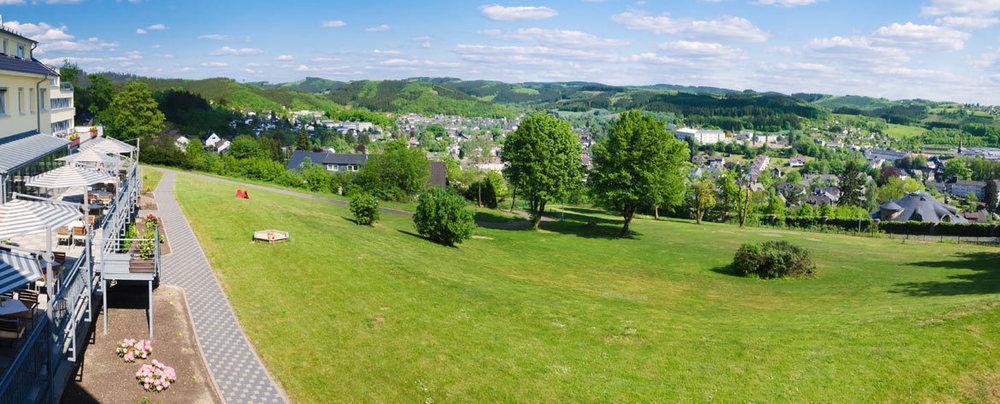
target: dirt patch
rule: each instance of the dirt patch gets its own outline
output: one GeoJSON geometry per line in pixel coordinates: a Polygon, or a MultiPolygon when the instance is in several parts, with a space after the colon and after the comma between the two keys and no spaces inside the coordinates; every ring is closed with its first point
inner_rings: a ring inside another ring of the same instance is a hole
{"type": "Polygon", "coordinates": [[[147,193],[139,196],[138,204],[140,210],[151,210],[153,211],[158,210],[154,197],[151,193],[147,193]]]}
{"type": "Polygon", "coordinates": [[[132,403],[142,401],[177,403],[222,403],[211,382],[208,371],[197,346],[187,307],[181,289],[164,285],[154,292],[154,326],[153,353],[149,360],[156,359],[175,369],[177,373],[177,381],[166,391],[159,393],[147,393],[139,385],[134,376],[143,362],[123,363],[115,354],[116,343],[125,338],[147,338],[146,307],[147,297],[146,284],[128,284],[122,283],[110,289],[108,304],[110,313],[108,335],[103,335],[103,317],[96,317],[91,337],[76,377],[67,387],[61,399],[62,403],[132,403]]]}

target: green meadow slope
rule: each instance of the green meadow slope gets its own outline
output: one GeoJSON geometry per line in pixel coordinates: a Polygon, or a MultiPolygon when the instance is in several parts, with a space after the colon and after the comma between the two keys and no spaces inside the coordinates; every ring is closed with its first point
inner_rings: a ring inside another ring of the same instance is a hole
{"type": "MultiPolygon", "coordinates": [[[[390,216],[373,228],[354,225],[346,208],[257,190],[250,202],[232,198],[233,186],[180,175],[175,186],[178,198],[257,351],[295,402],[359,401],[389,402],[442,401],[560,402],[565,401],[997,401],[1000,371],[1000,251],[986,247],[865,238],[673,221],[637,220],[635,240],[613,239],[618,223],[616,219],[588,211],[564,211],[565,220],[545,224],[542,232],[478,228],[475,238],[456,248],[437,246],[416,236],[409,218],[390,216]],[[732,276],[725,268],[741,242],[785,239],[813,250],[820,273],[815,279],[767,281],[732,276]],[[275,227],[291,232],[291,243],[257,246],[248,240],[252,230],[275,227]]],[[[481,219],[494,222],[505,220],[481,213],[481,219]]]]}

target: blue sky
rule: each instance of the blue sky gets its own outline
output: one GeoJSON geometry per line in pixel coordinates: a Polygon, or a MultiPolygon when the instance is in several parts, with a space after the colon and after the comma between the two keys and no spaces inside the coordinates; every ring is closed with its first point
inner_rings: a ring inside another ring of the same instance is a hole
{"type": "Polygon", "coordinates": [[[514,82],[585,80],[619,85],[664,83],[792,92],[816,92],[1000,104],[1000,0],[680,0],[664,1],[588,0],[490,1],[298,1],[24,0],[0,0],[5,26],[41,41],[38,58],[53,65],[70,58],[89,71],[112,70],[161,77],[201,78],[223,76],[249,81],[290,81],[312,76],[341,80],[445,76],[514,82]]]}

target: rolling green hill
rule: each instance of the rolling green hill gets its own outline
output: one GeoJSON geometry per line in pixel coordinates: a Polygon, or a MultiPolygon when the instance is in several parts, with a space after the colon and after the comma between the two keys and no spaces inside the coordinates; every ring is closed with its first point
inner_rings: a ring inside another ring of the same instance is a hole
{"type": "Polygon", "coordinates": [[[448,86],[420,80],[385,80],[381,81],[356,81],[329,92],[328,98],[340,104],[380,111],[403,113],[418,113],[427,115],[440,114],[491,117],[511,117],[516,115],[515,111],[508,107],[480,99],[448,86]]]}

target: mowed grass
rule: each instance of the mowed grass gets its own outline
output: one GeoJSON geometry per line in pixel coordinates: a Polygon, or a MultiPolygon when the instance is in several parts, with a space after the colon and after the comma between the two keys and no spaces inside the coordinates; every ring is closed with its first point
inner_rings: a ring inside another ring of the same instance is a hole
{"type": "Polygon", "coordinates": [[[564,221],[545,224],[542,232],[478,228],[474,238],[457,248],[438,246],[416,236],[409,218],[386,215],[375,228],[354,225],[346,208],[259,191],[248,201],[233,199],[233,186],[179,175],[176,193],[251,340],[266,364],[296,402],[526,401],[531,402],[594,401],[982,401],[997,400],[1000,371],[1000,251],[986,247],[865,238],[673,221],[637,220],[635,239],[613,239],[618,221],[587,211],[567,211],[564,221]],[[767,281],[731,276],[725,268],[741,242],[785,239],[813,250],[820,274],[814,279],[767,281]],[[251,231],[270,228],[291,231],[291,243],[272,245],[250,243],[251,231]]]}
{"type": "Polygon", "coordinates": [[[903,140],[925,134],[927,130],[923,128],[915,126],[894,124],[888,124],[886,131],[886,134],[891,137],[896,139],[903,140]]]}
{"type": "Polygon", "coordinates": [[[163,172],[159,170],[143,166],[144,167],[140,167],[140,171],[142,178],[142,187],[143,192],[146,192],[155,190],[163,176],[163,172]]]}

